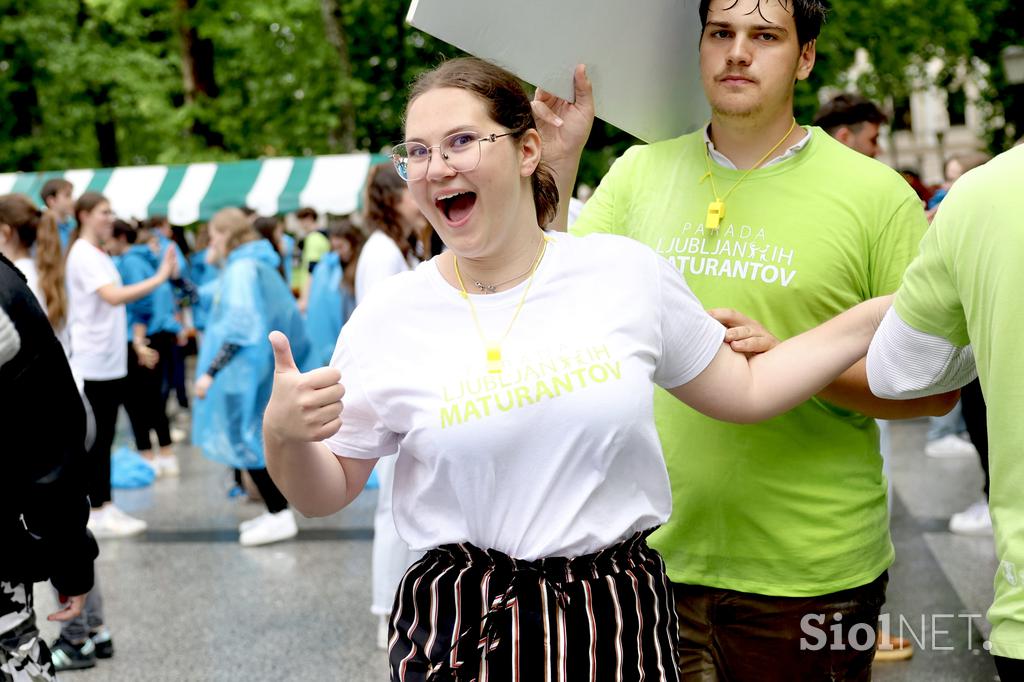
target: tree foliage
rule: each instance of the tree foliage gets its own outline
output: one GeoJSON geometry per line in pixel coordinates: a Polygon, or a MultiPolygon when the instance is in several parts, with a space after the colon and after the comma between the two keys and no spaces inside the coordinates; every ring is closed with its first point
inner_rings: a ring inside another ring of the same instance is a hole
{"type": "MultiPolygon", "coordinates": [[[[377,151],[401,136],[401,118],[407,85],[417,74],[459,51],[409,27],[404,21],[409,0],[45,0],[0,0],[0,170],[33,170],[335,153],[357,150],[377,151]]],[[[866,49],[874,68],[852,84],[877,99],[905,96],[924,76],[922,67],[930,57],[941,57],[949,67],[988,65],[991,70],[985,92],[994,147],[1006,145],[1003,120],[1013,122],[1024,132],[1024,97],[1007,85],[998,56],[1003,45],[1024,43],[1024,7],[1013,0],[833,0],[834,10],[818,44],[818,62],[811,80],[798,86],[797,107],[803,121],[811,116],[820,86],[847,86],[846,75],[858,48],[866,49]]],[[[598,121],[580,169],[580,181],[595,184],[618,154],[635,140],[613,127],[598,121]]]]}

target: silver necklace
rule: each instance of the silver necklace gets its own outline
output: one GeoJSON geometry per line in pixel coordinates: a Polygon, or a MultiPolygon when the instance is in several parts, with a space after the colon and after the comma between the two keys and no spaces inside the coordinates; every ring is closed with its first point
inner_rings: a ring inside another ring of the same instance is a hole
{"type": "Polygon", "coordinates": [[[518,280],[528,275],[534,267],[531,263],[531,267],[519,275],[498,283],[492,284],[487,284],[477,280],[472,280],[474,286],[478,288],[481,293],[488,294],[496,293],[497,288],[518,280]]]}

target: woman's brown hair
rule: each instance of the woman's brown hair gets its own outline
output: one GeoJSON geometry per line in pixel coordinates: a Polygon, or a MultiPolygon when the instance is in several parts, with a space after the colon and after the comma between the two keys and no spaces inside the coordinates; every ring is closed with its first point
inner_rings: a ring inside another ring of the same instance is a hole
{"type": "Polygon", "coordinates": [[[76,201],[74,207],[74,215],[76,222],[76,226],[69,237],[68,250],[69,252],[71,244],[80,236],[82,221],[81,214],[91,212],[98,206],[109,201],[105,196],[97,192],[84,192],[76,201]]]}
{"type": "Polygon", "coordinates": [[[0,197],[0,223],[9,225],[16,233],[21,244],[27,249],[35,248],[35,263],[38,274],[38,284],[46,303],[47,315],[51,325],[57,330],[64,324],[67,311],[67,298],[65,284],[64,263],[61,248],[57,218],[53,210],[42,213],[27,196],[20,194],[8,194],[0,197]]]}
{"type": "Polygon", "coordinates": [[[330,237],[343,239],[349,244],[351,254],[348,263],[342,263],[343,271],[341,287],[354,296],[355,290],[355,276],[358,261],[365,239],[361,231],[353,225],[348,217],[343,217],[331,225],[329,232],[330,237]]]}
{"type": "Polygon", "coordinates": [[[225,208],[214,214],[209,223],[209,229],[227,233],[224,258],[235,249],[245,243],[261,239],[260,234],[253,228],[249,219],[242,210],[235,208],[225,208]]]}
{"type": "MultiPolygon", "coordinates": [[[[468,91],[480,98],[485,104],[489,117],[497,123],[513,132],[513,136],[517,139],[529,129],[537,129],[530,101],[518,80],[513,75],[497,66],[476,58],[459,58],[447,61],[436,68],[421,75],[412,86],[407,107],[419,96],[433,89],[450,87],[468,91]]],[[[550,168],[542,161],[531,176],[531,182],[538,223],[543,228],[557,215],[559,198],[556,184],[550,168]]]]}
{"type": "Polygon", "coordinates": [[[403,255],[407,256],[411,248],[398,208],[404,192],[408,191],[407,183],[400,177],[391,162],[376,164],[371,169],[367,180],[365,210],[365,223],[370,233],[376,230],[382,231],[396,243],[403,255]]]}
{"type": "Polygon", "coordinates": [[[281,224],[280,218],[275,217],[258,216],[252,223],[252,227],[261,237],[270,243],[276,253],[281,257],[277,269],[282,278],[286,278],[286,273],[284,257],[281,253],[281,245],[277,240],[277,231],[281,224]]]}

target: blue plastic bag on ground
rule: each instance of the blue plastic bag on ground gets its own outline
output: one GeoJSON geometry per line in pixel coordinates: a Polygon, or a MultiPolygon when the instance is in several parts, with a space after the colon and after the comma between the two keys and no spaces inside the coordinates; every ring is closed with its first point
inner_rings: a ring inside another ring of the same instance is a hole
{"type": "Polygon", "coordinates": [[[122,446],[113,451],[111,455],[111,487],[120,489],[145,487],[152,484],[156,477],[155,470],[139,453],[127,447],[122,446]]]}

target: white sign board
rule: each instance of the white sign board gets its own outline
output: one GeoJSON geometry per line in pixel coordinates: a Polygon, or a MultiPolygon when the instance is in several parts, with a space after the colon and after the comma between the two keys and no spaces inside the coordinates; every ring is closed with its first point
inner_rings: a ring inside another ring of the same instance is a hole
{"type": "Polygon", "coordinates": [[[616,0],[413,0],[407,17],[410,24],[469,53],[499,65],[524,80],[570,101],[573,97],[572,75],[576,64],[585,63],[594,88],[596,115],[647,142],[669,139],[696,129],[710,117],[700,80],[698,56],[699,25],[698,0],[638,0],[631,2],[616,0]]]}

